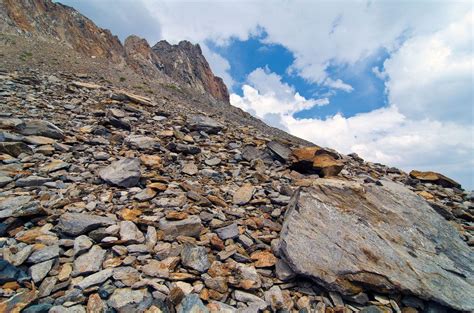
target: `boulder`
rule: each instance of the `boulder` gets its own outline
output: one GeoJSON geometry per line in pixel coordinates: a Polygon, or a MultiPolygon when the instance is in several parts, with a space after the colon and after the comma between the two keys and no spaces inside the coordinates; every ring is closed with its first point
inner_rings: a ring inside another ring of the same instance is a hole
{"type": "Polygon", "coordinates": [[[209,134],[216,134],[223,129],[223,125],[215,120],[206,116],[202,115],[192,115],[187,118],[187,124],[190,130],[193,131],[203,131],[209,134]]]}
{"type": "Polygon", "coordinates": [[[474,299],[465,295],[474,294],[474,254],[452,226],[432,209],[425,200],[403,186],[393,182],[381,181],[383,186],[365,185],[328,179],[315,181],[312,186],[299,189],[292,198],[286,214],[281,235],[280,254],[293,271],[301,275],[311,278],[328,289],[347,295],[357,294],[364,288],[374,289],[378,292],[397,292],[410,293],[424,299],[432,300],[455,309],[468,311],[474,309],[474,299]]]}
{"type": "Polygon", "coordinates": [[[118,161],[113,162],[112,164],[100,170],[99,174],[100,178],[109,184],[127,188],[137,185],[141,176],[140,167],[140,160],[137,158],[125,158],[118,161]]]}
{"type": "Polygon", "coordinates": [[[413,178],[425,182],[434,184],[439,185],[446,188],[453,188],[451,187],[461,188],[461,184],[439,173],[434,172],[430,171],[425,172],[414,170],[412,170],[409,175],[413,178]]]}
{"type": "Polygon", "coordinates": [[[322,177],[337,176],[344,166],[337,153],[328,149],[321,148],[317,146],[313,146],[309,147],[306,147],[295,149],[290,156],[292,170],[293,169],[301,173],[316,174],[322,177]]]}

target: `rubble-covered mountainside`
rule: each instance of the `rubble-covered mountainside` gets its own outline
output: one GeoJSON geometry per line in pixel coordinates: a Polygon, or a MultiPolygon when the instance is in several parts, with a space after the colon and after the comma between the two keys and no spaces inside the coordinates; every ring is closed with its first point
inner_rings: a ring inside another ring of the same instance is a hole
{"type": "Polygon", "coordinates": [[[180,109],[94,80],[83,74],[29,72],[3,72],[0,77],[0,247],[0,312],[216,312],[446,312],[450,310],[473,310],[473,195],[460,189],[457,183],[437,173],[413,172],[409,175],[397,169],[367,162],[355,155],[346,156],[325,148],[300,146],[290,141],[283,142],[251,126],[236,127],[223,118],[210,117],[196,109],[180,109]]]}
{"type": "Polygon", "coordinates": [[[125,40],[125,45],[121,44],[120,40],[108,30],[98,27],[90,20],[72,8],[49,0],[0,0],[0,30],[2,34],[24,35],[40,40],[48,41],[67,46],[89,57],[102,58],[122,67],[128,67],[153,79],[162,79],[166,77],[170,77],[182,86],[203,94],[210,95],[213,99],[226,103],[230,102],[227,88],[220,77],[215,77],[199,46],[183,41],[176,45],[172,45],[162,40],[151,49],[146,40],[131,36],[125,40]]]}
{"type": "Polygon", "coordinates": [[[457,182],[439,173],[414,171],[407,174],[398,169],[365,161],[355,154],[346,155],[310,143],[269,126],[228,103],[228,92],[221,79],[214,76],[199,47],[186,41],[173,46],[163,40],[152,47],[143,39],[131,35],[122,45],[118,39],[71,8],[46,0],[0,0],[0,312],[241,312],[396,313],[474,311],[474,193],[464,191],[457,182]]]}

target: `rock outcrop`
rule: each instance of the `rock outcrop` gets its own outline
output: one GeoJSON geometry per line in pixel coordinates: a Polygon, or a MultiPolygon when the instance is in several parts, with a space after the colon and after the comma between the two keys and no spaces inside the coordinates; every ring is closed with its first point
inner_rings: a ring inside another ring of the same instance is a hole
{"type": "Polygon", "coordinates": [[[92,21],[80,14],[75,10],[59,3],[54,3],[50,0],[2,0],[0,3],[0,28],[3,33],[22,33],[30,36],[39,37],[45,39],[53,39],[65,44],[77,51],[79,51],[90,57],[100,57],[109,59],[115,62],[124,62],[124,51],[119,39],[108,30],[97,27],[92,21]]]}
{"type": "Polygon", "coordinates": [[[182,41],[176,45],[172,45],[165,41],[161,41],[151,47],[163,68],[164,73],[178,82],[182,83],[183,85],[202,92],[206,92],[213,96],[216,100],[220,100],[225,102],[229,102],[229,96],[227,88],[221,78],[214,76],[207,61],[204,57],[199,45],[194,45],[188,41],[182,41]]]}
{"type": "Polygon", "coordinates": [[[281,235],[280,252],[284,259],[295,272],[313,279],[327,288],[348,295],[354,295],[367,288],[382,292],[409,292],[425,299],[430,299],[459,310],[469,311],[474,309],[474,300],[467,295],[474,293],[474,253],[461,239],[454,228],[431,208],[423,199],[403,186],[389,181],[383,181],[381,186],[373,185],[365,186],[332,180],[316,180],[312,187],[302,189],[296,192],[292,199],[287,212],[281,235]]]}
{"type": "Polygon", "coordinates": [[[129,66],[137,72],[150,78],[160,78],[167,77],[180,86],[187,88],[201,94],[206,94],[218,101],[229,103],[229,93],[222,79],[214,75],[199,46],[184,40],[177,45],[172,45],[163,40],[159,42],[151,48],[146,40],[133,35],[128,37],[123,46],[119,39],[108,30],[98,27],[90,20],[72,8],[49,0],[0,0],[0,29],[2,33],[19,34],[60,42],[89,57],[99,57],[124,66],[129,66]]]}

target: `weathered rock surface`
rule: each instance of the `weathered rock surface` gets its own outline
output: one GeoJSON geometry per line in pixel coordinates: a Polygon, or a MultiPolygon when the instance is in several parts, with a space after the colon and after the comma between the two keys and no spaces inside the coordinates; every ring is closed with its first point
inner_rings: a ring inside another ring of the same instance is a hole
{"type": "Polygon", "coordinates": [[[110,184],[128,188],[136,185],[141,177],[140,167],[140,163],[139,159],[135,158],[125,158],[114,162],[107,167],[100,170],[99,174],[101,178],[105,181],[110,184]]]}
{"type": "Polygon", "coordinates": [[[327,180],[328,181],[316,181],[313,187],[303,188],[294,195],[285,219],[281,236],[280,252],[293,270],[299,274],[310,277],[327,288],[347,294],[358,293],[363,285],[381,291],[402,291],[409,292],[426,299],[431,299],[459,310],[474,310],[474,300],[464,295],[474,293],[474,282],[473,253],[459,237],[455,229],[433,210],[423,199],[399,184],[383,180],[383,186],[362,186],[358,184],[327,180]]]}
{"type": "Polygon", "coordinates": [[[410,177],[411,177],[419,180],[424,182],[428,182],[440,185],[444,187],[449,188],[453,187],[460,188],[461,186],[460,184],[453,180],[439,173],[433,172],[431,171],[425,172],[414,170],[413,170],[409,173],[410,177]]]}
{"type": "Polygon", "coordinates": [[[202,115],[192,115],[188,118],[187,122],[189,129],[193,131],[203,131],[210,134],[216,134],[223,129],[223,125],[217,121],[209,117],[202,115]]]}
{"type": "Polygon", "coordinates": [[[105,217],[94,215],[78,213],[64,213],[59,219],[57,227],[62,232],[66,234],[73,235],[80,235],[100,227],[103,226],[109,226],[115,224],[115,223],[112,219],[105,217]]]}

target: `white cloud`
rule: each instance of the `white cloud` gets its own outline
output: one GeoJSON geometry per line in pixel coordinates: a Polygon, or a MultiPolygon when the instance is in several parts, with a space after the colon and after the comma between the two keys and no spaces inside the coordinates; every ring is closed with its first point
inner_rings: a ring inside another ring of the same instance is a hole
{"type": "MultiPolygon", "coordinates": [[[[355,152],[367,160],[399,167],[407,171],[414,169],[439,171],[458,180],[466,187],[474,188],[474,156],[473,95],[472,89],[474,68],[473,64],[472,11],[464,18],[435,33],[419,35],[408,39],[385,61],[383,69],[373,69],[380,78],[386,79],[386,88],[390,105],[367,113],[363,113],[347,118],[340,114],[324,119],[313,118],[297,119],[293,116],[305,104],[291,104],[291,98],[298,95],[290,85],[278,86],[278,75],[262,70],[248,79],[248,83],[253,86],[244,85],[243,96],[231,95],[231,103],[295,135],[313,142],[318,145],[332,147],[344,153],[355,152]],[[280,90],[272,93],[271,90],[280,90]]],[[[312,99],[302,99],[303,103],[311,103],[312,99]]]]}
{"type": "Polygon", "coordinates": [[[324,82],[323,85],[336,89],[338,89],[347,92],[351,92],[354,90],[352,86],[346,83],[345,83],[340,79],[338,79],[334,80],[328,77],[324,82]]]}
{"type": "Polygon", "coordinates": [[[271,72],[267,69],[258,68],[248,75],[246,84],[242,86],[243,97],[231,93],[230,100],[233,105],[243,109],[262,119],[272,126],[288,129],[281,122],[280,116],[290,116],[295,113],[304,110],[309,109],[315,106],[320,106],[329,104],[328,98],[318,99],[307,99],[300,95],[294,88],[287,84],[282,82],[280,76],[271,72]]]}
{"type": "Polygon", "coordinates": [[[384,76],[388,78],[386,85],[390,103],[397,106],[402,113],[414,119],[423,119],[428,117],[434,119],[454,121],[466,123],[473,123],[473,94],[474,54],[473,49],[474,45],[473,30],[474,11],[471,11],[460,20],[444,29],[431,35],[414,37],[408,40],[384,62],[384,76]]]}
{"type": "Polygon", "coordinates": [[[383,48],[391,50],[397,47],[400,37],[406,35],[418,35],[435,31],[444,27],[462,13],[470,9],[473,4],[469,1],[438,1],[434,2],[420,1],[406,1],[402,2],[384,1],[279,1],[278,3],[261,1],[230,1],[224,2],[178,1],[141,0],[151,14],[159,21],[162,37],[171,41],[186,39],[196,42],[211,40],[221,45],[227,44],[231,38],[246,40],[252,35],[265,31],[267,35],[266,42],[281,44],[294,53],[296,59],[292,67],[293,71],[312,82],[322,83],[327,77],[326,68],[332,64],[353,64],[383,48]]]}

